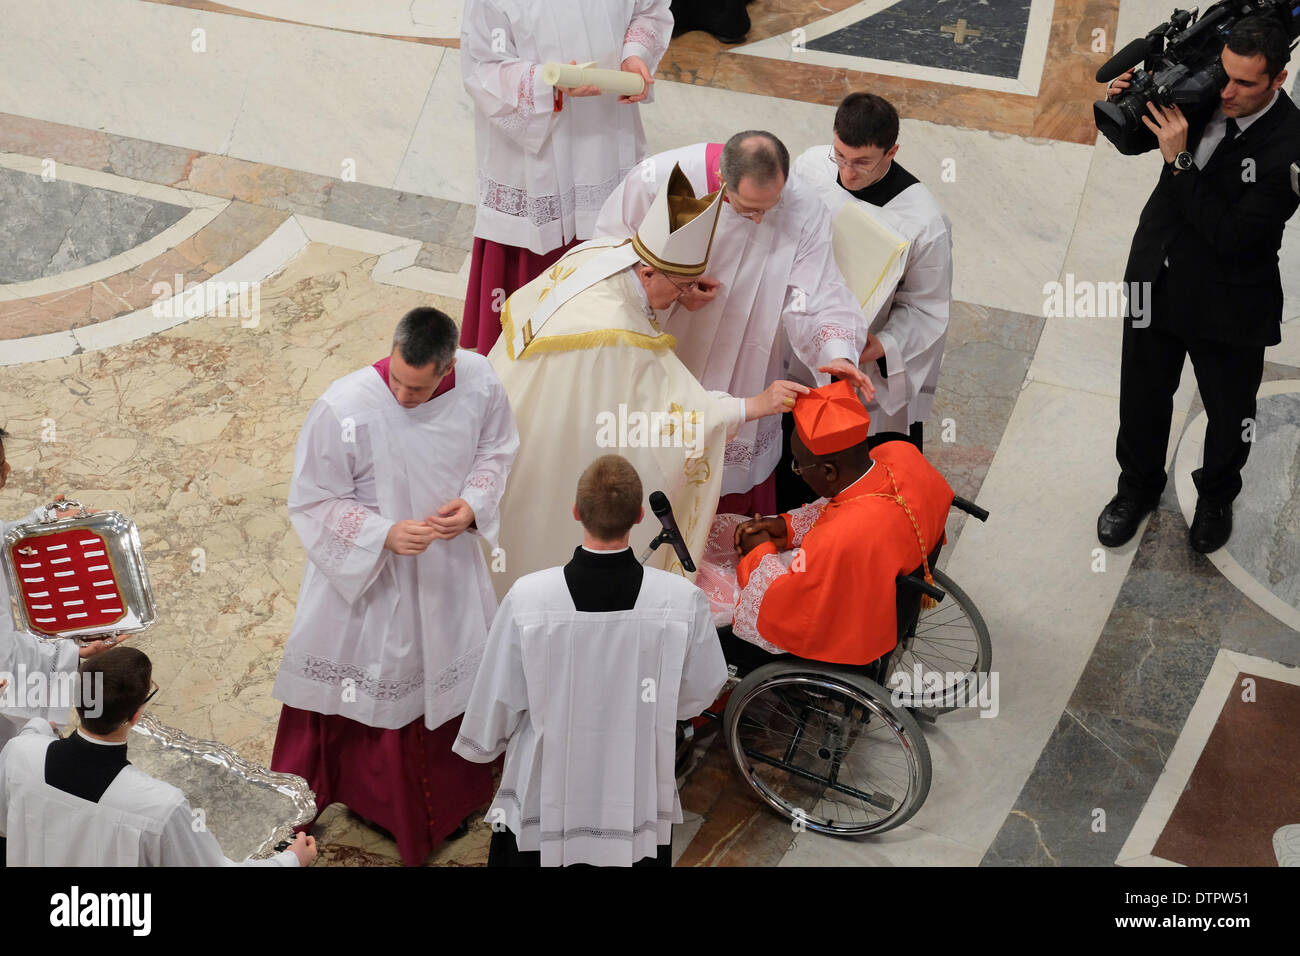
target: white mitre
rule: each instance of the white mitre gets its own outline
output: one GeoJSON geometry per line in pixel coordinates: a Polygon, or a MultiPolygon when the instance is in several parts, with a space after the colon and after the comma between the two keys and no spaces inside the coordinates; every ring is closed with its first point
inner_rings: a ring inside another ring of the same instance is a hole
{"type": "Polygon", "coordinates": [[[633,247],[642,261],[660,271],[681,276],[699,276],[705,271],[721,207],[721,189],[698,199],[687,177],[675,163],[666,186],[656,196],[632,241],[633,247]]]}

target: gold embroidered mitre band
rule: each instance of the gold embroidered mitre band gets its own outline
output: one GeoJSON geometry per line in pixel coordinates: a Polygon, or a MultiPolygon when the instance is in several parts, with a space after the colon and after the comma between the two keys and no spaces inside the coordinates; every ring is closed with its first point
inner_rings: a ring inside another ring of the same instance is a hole
{"type": "Polygon", "coordinates": [[[686,277],[700,276],[705,271],[721,206],[721,190],[697,199],[688,178],[675,163],[667,184],[656,196],[632,241],[634,249],[643,262],[663,272],[686,277]]]}

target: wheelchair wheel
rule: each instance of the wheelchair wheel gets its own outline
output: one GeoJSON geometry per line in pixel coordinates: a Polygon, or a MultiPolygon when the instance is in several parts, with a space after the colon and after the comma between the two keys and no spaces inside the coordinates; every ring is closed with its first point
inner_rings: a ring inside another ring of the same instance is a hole
{"type": "Polygon", "coordinates": [[[980,682],[986,680],[991,663],[991,644],[986,624],[970,598],[943,572],[933,569],[934,583],[946,593],[945,599],[933,608],[922,610],[915,627],[905,634],[891,656],[885,681],[893,703],[906,708],[921,709],[932,715],[947,713],[976,699],[980,682]]]}
{"type": "Polygon", "coordinates": [[[928,749],[914,716],[890,704],[888,692],[868,679],[833,666],[808,662],[777,662],[755,669],[732,693],[724,714],[724,727],[731,754],[739,770],[761,799],[787,818],[810,830],[839,836],[881,833],[902,824],[919,809],[930,789],[931,767],[928,749]]]}

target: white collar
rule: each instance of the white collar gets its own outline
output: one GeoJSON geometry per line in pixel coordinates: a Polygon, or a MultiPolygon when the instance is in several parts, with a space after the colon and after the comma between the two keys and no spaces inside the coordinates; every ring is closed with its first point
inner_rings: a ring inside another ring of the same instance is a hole
{"type": "MultiPolygon", "coordinates": [[[[1239,132],[1243,132],[1270,109],[1276,102],[1281,90],[1274,90],[1273,96],[1267,104],[1254,113],[1244,116],[1235,118],[1239,132]]],[[[1223,106],[1219,105],[1216,119],[1226,125],[1227,116],[1221,111],[1223,106]]]]}
{"type": "Polygon", "coordinates": [[[101,746],[119,746],[126,747],[127,741],[114,742],[116,741],[107,741],[88,736],[79,726],[76,731],[79,737],[88,742],[101,746]]]}
{"type": "Polygon", "coordinates": [[[620,553],[631,550],[630,545],[618,548],[610,549],[594,549],[587,547],[585,544],[581,546],[583,550],[593,554],[602,555],[608,555],[620,553]]]}

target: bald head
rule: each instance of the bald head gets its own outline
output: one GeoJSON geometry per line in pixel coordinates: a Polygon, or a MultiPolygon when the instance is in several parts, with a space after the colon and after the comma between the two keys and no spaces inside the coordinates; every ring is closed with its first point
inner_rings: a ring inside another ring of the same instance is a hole
{"type": "Polygon", "coordinates": [[[745,178],[751,179],[751,184],[758,187],[783,186],[789,172],[789,153],[783,143],[769,131],[748,130],[733,135],[724,146],[720,162],[721,177],[730,188],[739,188],[745,178]]]}

